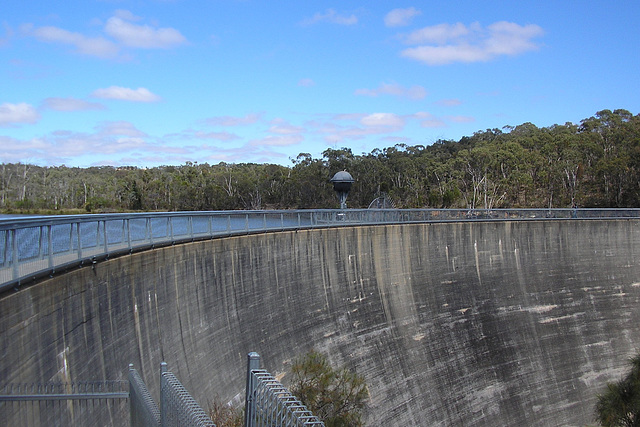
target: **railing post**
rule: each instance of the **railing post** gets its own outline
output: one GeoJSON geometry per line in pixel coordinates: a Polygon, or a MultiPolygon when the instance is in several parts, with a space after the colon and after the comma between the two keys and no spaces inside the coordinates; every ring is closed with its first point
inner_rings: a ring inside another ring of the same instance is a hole
{"type": "Polygon", "coordinates": [[[160,403],[159,407],[161,419],[161,427],[166,427],[166,418],[165,395],[165,374],[168,369],[166,362],[161,362],[160,369],[160,403]]]}
{"type": "Polygon", "coordinates": [[[47,234],[48,256],[48,266],[50,269],[54,267],[53,260],[53,235],[52,230],[53,226],[49,223],[47,226],[47,234]]]}
{"type": "Polygon", "coordinates": [[[96,222],[96,237],[95,246],[97,249],[100,245],[100,225],[102,221],[98,220],[96,222]]]}
{"type": "Polygon", "coordinates": [[[78,243],[77,255],[77,259],[81,259],[82,257],[82,242],[81,229],[80,222],[76,222],[77,244],[78,243]]]}
{"type": "MultiPolygon", "coordinates": [[[[128,248],[131,252],[132,248],[132,238],[131,234],[130,221],[129,219],[125,219],[126,223],[126,228],[127,242],[128,248]]],[[[125,231],[123,229],[123,235],[125,231]]]]}
{"type": "Polygon", "coordinates": [[[138,396],[135,396],[136,392],[133,385],[133,376],[134,366],[132,362],[129,365],[128,377],[130,394],[129,400],[130,422],[130,427],[137,427],[135,420],[136,420],[136,406],[137,401],[135,400],[138,396]]]}
{"type": "Polygon", "coordinates": [[[256,418],[254,389],[253,378],[253,371],[260,369],[260,357],[258,353],[254,352],[250,352],[247,357],[247,375],[246,384],[245,407],[245,418],[244,427],[255,427],[255,418],[256,418]]]}
{"type": "Polygon", "coordinates": [[[40,226],[39,229],[38,251],[38,257],[40,260],[44,259],[44,249],[43,245],[44,239],[44,226],[40,226]]]}
{"type": "Polygon", "coordinates": [[[9,231],[11,231],[12,245],[12,256],[13,278],[14,280],[19,278],[19,263],[18,265],[19,260],[18,251],[17,234],[17,230],[18,229],[14,228],[9,231]]]}
{"type": "Polygon", "coordinates": [[[106,224],[107,224],[107,220],[104,220],[103,223],[103,229],[104,247],[104,251],[106,255],[109,252],[108,237],[107,229],[106,224]]]}
{"type": "Polygon", "coordinates": [[[153,232],[152,228],[151,219],[152,218],[148,217],[146,219],[146,233],[148,233],[148,239],[151,245],[153,246],[154,243],[153,238],[153,232]]]}

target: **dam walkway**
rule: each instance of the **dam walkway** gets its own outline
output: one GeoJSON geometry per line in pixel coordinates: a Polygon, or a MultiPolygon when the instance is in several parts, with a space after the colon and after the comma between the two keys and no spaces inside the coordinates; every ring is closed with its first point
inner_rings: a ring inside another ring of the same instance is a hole
{"type": "Polygon", "coordinates": [[[0,293],[13,289],[73,268],[90,265],[105,259],[159,247],[201,240],[239,235],[292,230],[378,224],[466,221],[514,221],[531,220],[640,218],[640,209],[376,209],[285,210],[231,211],[72,215],[23,217],[0,220],[0,293]]]}

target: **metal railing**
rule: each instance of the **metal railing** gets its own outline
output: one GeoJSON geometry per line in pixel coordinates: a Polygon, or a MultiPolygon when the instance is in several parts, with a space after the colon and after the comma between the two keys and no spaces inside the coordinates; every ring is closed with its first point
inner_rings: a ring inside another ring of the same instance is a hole
{"type": "Polygon", "coordinates": [[[214,423],[201,407],[189,393],[172,372],[168,371],[166,362],[162,362],[160,372],[160,407],[158,407],[148,391],[144,382],[133,366],[129,364],[130,396],[131,427],[215,427],[214,423]]]}
{"type": "Polygon", "coordinates": [[[61,383],[63,382],[6,384],[0,386],[0,424],[9,426],[54,425],[94,426],[96,419],[110,419],[126,423],[127,406],[125,401],[130,397],[126,381],[81,381],[71,383],[61,383]]]}
{"type": "Polygon", "coordinates": [[[0,293],[39,278],[46,277],[67,269],[92,264],[102,259],[133,252],[168,245],[232,235],[311,228],[374,224],[492,220],[585,219],[620,218],[640,218],[640,209],[495,209],[491,210],[445,209],[348,209],[344,210],[240,211],[153,213],[55,216],[0,219],[0,293]]]}
{"type": "Polygon", "coordinates": [[[172,372],[168,372],[166,364],[163,362],[161,370],[161,404],[160,408],[161,422],[161,427],[215,427],[215,425],[209,417],[195,400],[188,392],[172,372]]]}
{"type": "MultiPolygon", "coordinates": [[[[163,361],[160,368],[160,407],[156,404],[141,377],[130,363],[127,381],[89,381],[69,383],[48,383],[8,384],[0,385],[0,420],[9,425],[95,425],[96,420],[111,420],[114,425],[121,425],[125,422],[124,415],[128,413],[131,427],[215,427],[214,423],[172,372],[168,371],[167,364],[163,361]],[[95,402],[101,403],[81,406],[76,402],[95,402]],[[122,405],[129,400],[128,412],[122,405]]],[[[245,413],[245,427],[266,427],[325,426],[305,406],[268,372],[260,367],[260,356],[253,352],[248,354],[245,413]]]]}
{"type": "Polygon", "coordinates": [[[315,416],[294,396],[266,370],[260,369],[260,357],[256,352],[248,353],[247,381],[245,403],[245,422],[244,427],[270,427],[325,426],[322,422],[315,416]]]}
{"type": "Polygon", "coordinates": [[[146,385],[140,376],[138,372],[134,369],[133,364],[129,364],[129,371],[130,410],[131,427],[159,427],[161,423],[160,411],[157,405],[151,396],[146,385]]]}

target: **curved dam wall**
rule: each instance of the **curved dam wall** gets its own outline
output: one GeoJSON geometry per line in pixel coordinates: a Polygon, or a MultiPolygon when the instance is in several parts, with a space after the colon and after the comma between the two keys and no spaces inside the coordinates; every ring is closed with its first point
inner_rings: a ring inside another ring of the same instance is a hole
{"type": "Polygon", "coordinates": [[[158,399],[159,363],[164,360],[204,408],[217,395],[224,401],[243,397],[247,352],[260,352],[264,367],[279,378],[287,371],[292,359],[313,348],[327,354],[335,366],[346,364],[365,376],[370,394],[367,425],[525,425],[534,426],[583,425],[592,422],[596,392],[627,371],[627,360],[640,346],[640,220],[473,222],[350,227],[240,236],[167,247],[113,259],[51,278],[0,298],[1,379],[8,382],[126,379],[129,362],[134,364],[158,399]]]}

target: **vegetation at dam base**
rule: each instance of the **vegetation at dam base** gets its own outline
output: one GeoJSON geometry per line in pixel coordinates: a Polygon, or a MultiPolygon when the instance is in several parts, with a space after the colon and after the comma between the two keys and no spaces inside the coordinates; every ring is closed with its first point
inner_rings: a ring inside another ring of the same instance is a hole
{"type": "Polygon", "coordinates": [[[86,168],[46,167],[19,163],[0,165],[0,211],[77,210],[84,212],[210,210],[244,209],[329,208],[339,207],[329,180],[339,170],[348,170],[355,179],[348,201],[349,207],[366,207],[381,194],[390,197],[398,208],[434,207],[438,208],[559,207],[640,207],[640,117],[622,109],[600,111],[577,124],[569,123],[540,128],[530,123],[477,132],[458,141],[439,140],[429,146],[400,144],[359,155],[346,148],[328,148],[318,160],[307,153],[298,154],[291,167],[272,164],[214,164],[188,162],[183,165],[148,168],[103,166],[86,168]]]}
{"type": "Polygon", "coordinates": [[[640,353],[630,360],[631,368],[627,375],[619,381],[607,384],[606,389],[603,393],[598,396],[595,412],[597,422],[604,427],[631,427],[640,425],[640,353]]]}
{"type": "Polygon", "coordinates": [[[327,357],[319,352],[312,350],[303,356],[296,359],[291,368],[292,377],[290,391],[316,416],[328,427],[359,427],[363,425],[362,416],[368,396],[368,391],[364,377],[353,372],[347,368],[335,369],[331,366],[327,357]]]}
{"type": "MultiPolygon", "coordinates": [[[[327,427],[363,427],[362,417],[369,394],[364,376],[358,374],[345,367],[338,369],[332,368],[327,356],[314,350],[310,350],[305,354],[296,358],[293,362],[287,375],[291,377],[288,388],[291,393],[298,399],[327,427]]],[[[214,400],[209,402],[209,409],[208,414],[217,427],[241,427],[243,423],[243,409],[221,401],[217,395],[214,400]]]]}

